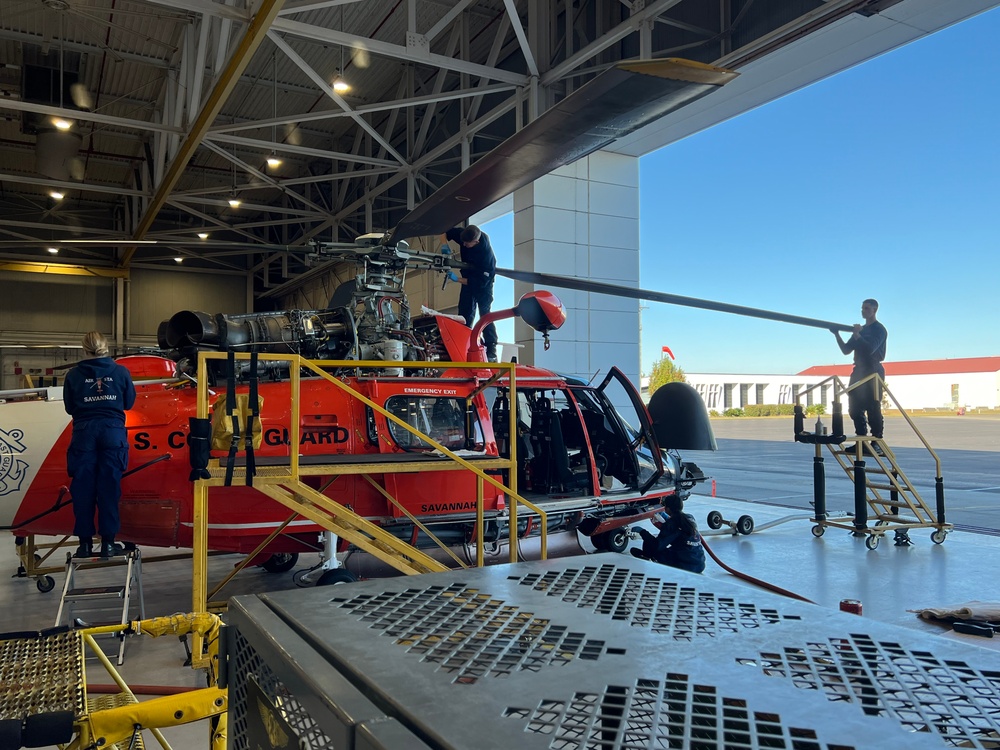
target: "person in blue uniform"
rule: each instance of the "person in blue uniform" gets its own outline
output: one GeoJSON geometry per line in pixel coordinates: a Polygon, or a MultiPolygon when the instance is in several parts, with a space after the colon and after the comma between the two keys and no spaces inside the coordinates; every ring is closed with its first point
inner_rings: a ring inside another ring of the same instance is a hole
{"type": "Polygon", "coordinates": [[[634,548],[630,551],[634,557],[650,560],[695,573],[703,573],[706,564],[704,550],[694,517],[682,511],[682,500],[676,495],[669,495],[662,500],[664,511],[659,521],[659,532],[656,536],[641,527],[639,533],[643,541],[641,550],[634,548]]]}
{"type": "Polygon", "coordinates": [[[95,530],[95,507],[98,519],[97,528],[101,537],[100,557],[111,557],[121,552],[121,547],[114,543],[120,527],[118,506],[121,493],[120,482],[128,462],[128,442],[125,421],[125,411],[133,407],[136,393],[129,371],[109,357],[108,342],[100,332],[92,331],[83,337],[84,359],[68,373],[65,379],[63,395],[66,412],[71,415],[73,425],[71,441],[67,453],[67,462],[75,519],[74,533],[80,541],[75,557],[93,557],[92,540],[95,530]]]}
{"type": "MultiPolygon", "coordinates": [[[[884,380],[885,374],[883,364],[886,354],[887,330],[876,318],[879,303],[874,299],[865,299],[862,305],[861,312],[865,325],[855,324],[852,336],[845,343],[839,331],[833,330],[843,354],[854,353],[854,365],[850,380],[851,386],[876,372],[884,380]]],[[[870,425],[872,437],[883,438],[884,421],[881,409],[881,385],[873,379],[848,392],[849,413],[854,423],[856,435],[866,437],[870,425]]],[[[876,452],[881,450],[875,445],[876,452]]]]}
{"type": "MultiPolygon", "coordinates": [[[[475,318],[477,307],[480,318],[490,312],[493,299],[493,289],[496,271],[496,260],[488,235],[472,224],[464,228],[456,227],[448,230],[442,237],[442,241],[451,241],[459,244],[461,261],[470,266],[461,270],[461,278],[452,274],[448,277],[462,284],[459,298],[458,313],[465,318],[467,325],[471,327],[475,318]]],[[[498,338],[495,327],[491,322],[483,331],[483,341],[488,361],[497,362],[496,350],[498,338]]]]}

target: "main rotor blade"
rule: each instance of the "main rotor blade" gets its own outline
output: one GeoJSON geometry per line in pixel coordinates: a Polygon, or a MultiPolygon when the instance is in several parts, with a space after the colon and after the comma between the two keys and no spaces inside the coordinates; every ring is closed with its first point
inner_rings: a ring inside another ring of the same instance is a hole
{"type": "Polygon", "coordinates": [[[666,293],[625,287],[608,283],[541,273],[497,268],[495,273],[508,278],[538,285],[582,291],[717,311],[727,313],[845,332],[853,332],[853,326],[737,305],[666,293]]]}
{"type": "Polygon", "coordinates": [[[728,83],[739,74],[733,71],[675,58],[620,63],[604,71],[506,140],[449,182],[407,215],[391,234],[389,243],[415,236],[440,234],[503,197],[558,168],[585,156],[728,83]]]}

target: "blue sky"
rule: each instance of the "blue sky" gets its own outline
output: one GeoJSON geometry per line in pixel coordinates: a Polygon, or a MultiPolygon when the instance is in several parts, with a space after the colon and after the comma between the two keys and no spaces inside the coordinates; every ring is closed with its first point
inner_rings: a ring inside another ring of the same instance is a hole
{"type": "MultiPolygon", "coordinates": [[[[888,361],[1000,355],[1000,251],[1000,134],[1000,85],[996,81],[995,41],[1000,35],[1000,11],[994,9],[640,158],[641,287],[849,324],[859,322],[861,300],[870,296],[880,300],[879,318],[889,330],[888,361]]],[[[655,303],[642,303],[642,371],[647,374],[666,344],[679,365],[688,372],[794,373],[816,364],[846,362],[828,331],[655,303]]],[[[486,224],[501,267],[512,267],[512,215],[486,224]]],[[[513,297],[513,283],[497,278],[495,308],[513,297]]],[[[511,340],[512,326],[500,329],[501,340],[511,340]]]]}

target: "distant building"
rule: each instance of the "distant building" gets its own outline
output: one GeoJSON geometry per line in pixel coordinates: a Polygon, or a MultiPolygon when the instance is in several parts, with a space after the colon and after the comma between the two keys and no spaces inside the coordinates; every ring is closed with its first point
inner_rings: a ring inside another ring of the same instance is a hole
{"type": "MultiPolygon", "coordinates": [[[[955,408],[998,408],[1000,404],[1000,356],[989,357],[893,362],[885,363],[887,387],[904,409],[955,408]]],[[[766,374],[717,374],[685,373],[687,380],[702,396],[708,409],[720,412],[753,404],[773,404],[794,403],[798,394],[836,374],[846,386],[852,369],[851,364],[814,366],[794,375],[766,374]]],[[[805,394],[804,405],[819,403],[829,406],[833,396],[832,383],[805,394]]]]}

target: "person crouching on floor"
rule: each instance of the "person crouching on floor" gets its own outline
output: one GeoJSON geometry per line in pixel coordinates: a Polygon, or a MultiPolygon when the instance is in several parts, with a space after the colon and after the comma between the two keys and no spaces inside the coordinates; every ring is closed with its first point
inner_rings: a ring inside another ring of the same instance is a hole
{"type": "Polygon", "coordinates": [[[641,527],[639,533],[643,541],[641,550],[634,548],[630,551],[633,556],[696,573],[702,573],[706,566],[704,549],[695,519],[682,511],[682,501],[677,495],[669,495],[662,500],[665,518],[656,536],[641,527]]]}

